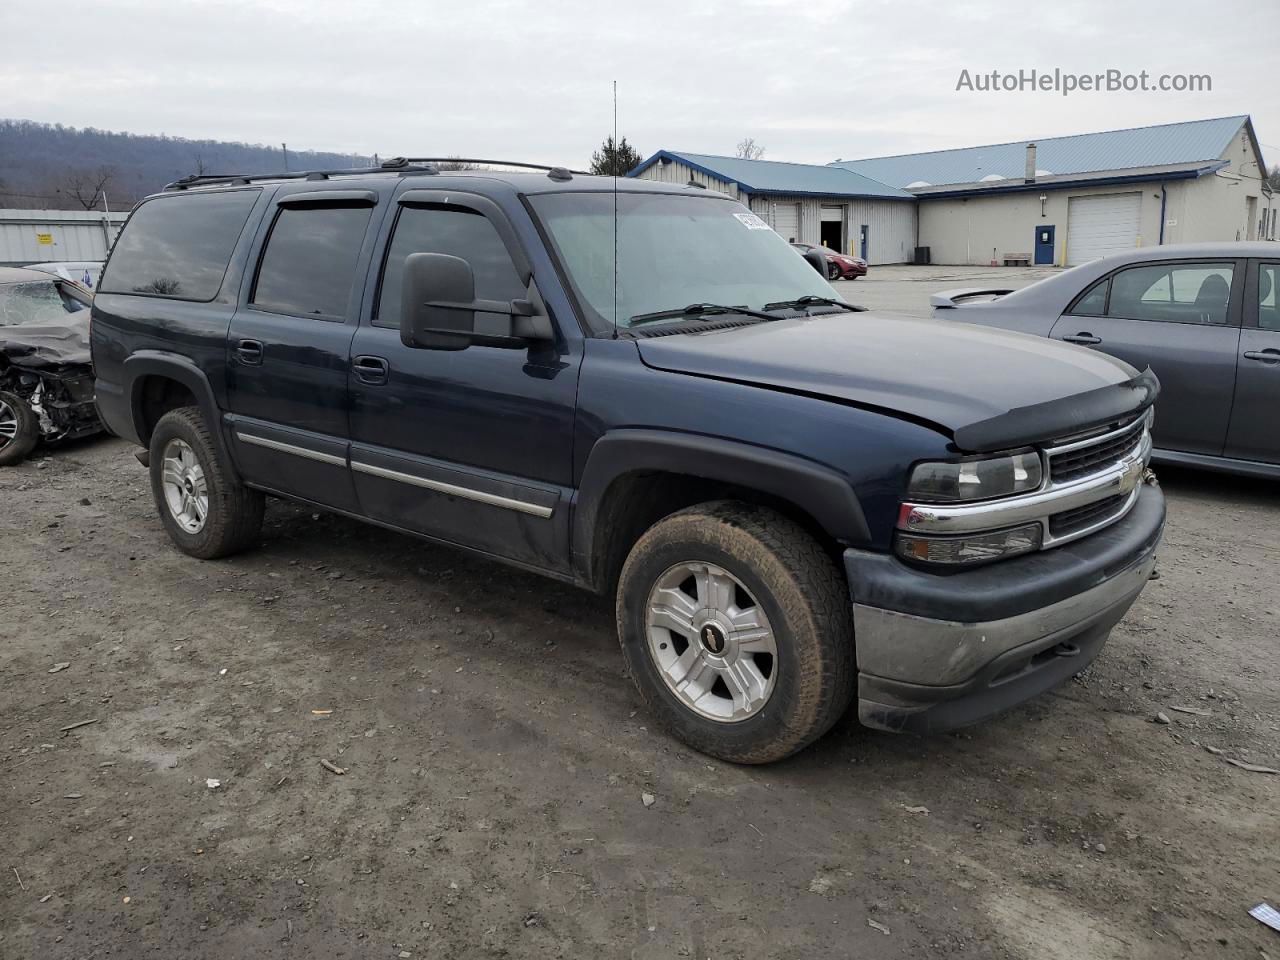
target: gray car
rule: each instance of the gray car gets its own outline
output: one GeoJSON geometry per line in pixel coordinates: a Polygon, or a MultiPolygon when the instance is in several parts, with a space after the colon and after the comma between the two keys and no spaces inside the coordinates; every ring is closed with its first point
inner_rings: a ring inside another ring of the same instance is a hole
{"type": "Polygon", "coordinates": [[[945,291],[931,297],[934,317],[1003,328],[1090,347],[1120,358],[1140,370],[1151,367],[1162,385],[1153,437],[1156,460],[1258,476],[1280,477],[1280,432],[1272,418],[1280,407],[1280,243],[1223,242],[1163,246],[1136,250],[1089,262],[1019,290],[973,289],[945,291]]]}

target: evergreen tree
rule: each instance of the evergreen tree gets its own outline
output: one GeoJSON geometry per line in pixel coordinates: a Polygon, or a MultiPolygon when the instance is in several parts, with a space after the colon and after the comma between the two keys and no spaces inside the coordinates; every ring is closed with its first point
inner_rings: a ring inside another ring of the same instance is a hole
{"type": "Polygon", "coordinates": [[[625,136],[616,145],[614,139],[611,135],[603,143],[601,149],[593,152],[590,170],[592,174],[606,176],[623,176],[639,165],[643,158],[637,150],[629,144],[625,136]]]}

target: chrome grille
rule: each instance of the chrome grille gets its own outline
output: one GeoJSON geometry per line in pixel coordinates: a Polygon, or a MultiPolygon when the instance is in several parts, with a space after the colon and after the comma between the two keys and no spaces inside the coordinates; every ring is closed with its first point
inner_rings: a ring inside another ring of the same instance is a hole
{"type": "Polygon", "coordinates": [[[1049,519],[1049,531],[1054,538],[1064,538],[1082,532],[1103,524],[1124,510],[1131,495],[1116,495],[1084,506],[1052,515],[1049,519]]]}
{"type": "Polygon", "coordinates": [[[1095,473],[1100,469],[1122,460],[1135,451],[1142,442],[1145,421],[1142,417],[1116,430],[1095,438],[1064,444],[1048,450],[1049,458],[1050,478],[1054,484],[1066,483],[1095,473]]]}

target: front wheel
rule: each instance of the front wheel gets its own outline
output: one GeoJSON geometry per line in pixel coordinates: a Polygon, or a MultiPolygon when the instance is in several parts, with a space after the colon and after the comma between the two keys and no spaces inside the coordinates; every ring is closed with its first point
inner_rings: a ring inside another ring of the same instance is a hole
{"type": "Polygon", "coordinates": [[[743,503],[725,501],[696,506],[667,517],[641,536],[621,570],[616,607],[623,656],[643,699],[675,736],[704,753],[738,763],[766,763],[786,757],[820,737],[842,715],[852,698],[854,671],[853,634],[847,589],[834,563],[811,536],[789,519],[773,511],[743,503]]]}
{"type": "Polygon", "coordinates": [[[40,439],[40,424],[35,412],[21,397],[9,392],[0,392],[0,466],[13,465],[21,462],[30,454],[40,439]]]}
{"type": "Polygon", "coordinates": [[[150,476],[153,495],[162,521],[171,539],[184,553],[203,559],[223,557],[245,549],[257,541],[264,518],[264,495],[237,482],[222,459],[200,411],[195,407],[183,407],[169,411],[157,423],[150,440],[150,476]]]}

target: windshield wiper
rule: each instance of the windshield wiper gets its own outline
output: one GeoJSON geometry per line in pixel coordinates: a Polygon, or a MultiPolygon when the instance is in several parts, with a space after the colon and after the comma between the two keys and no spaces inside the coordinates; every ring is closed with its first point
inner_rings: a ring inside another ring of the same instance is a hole
{"type": "Polygon", "coordinates": [[[683,308],[660,311],[637,315],[630,318],[627,325],[632,326],[663,320],[681,318],[698,318],[731,314],[748,316],[768,321],[779,320],[777,316],[739,306],[730,306],[708,303],[694,303],[683,308]]]}
{"type": "Polygon", "coordinates": [[[806,295],[794,300],[774,302],[765,305],[765,310],[773,310],[787,308],[802,309],[809,306],[817,306],[821,305],[837,307],[852,312],[865,312],[866,308],[850,304],[842,300],[811,295],[806,295]]]}

